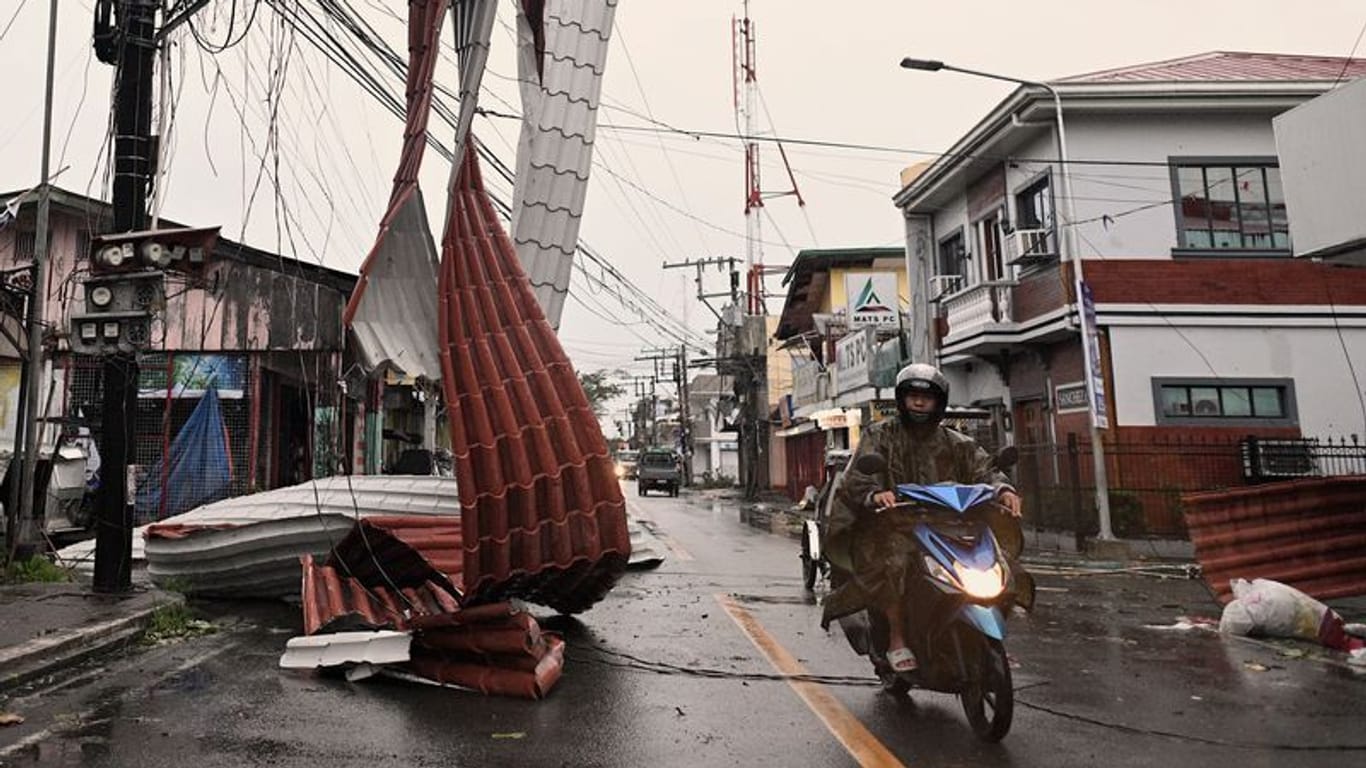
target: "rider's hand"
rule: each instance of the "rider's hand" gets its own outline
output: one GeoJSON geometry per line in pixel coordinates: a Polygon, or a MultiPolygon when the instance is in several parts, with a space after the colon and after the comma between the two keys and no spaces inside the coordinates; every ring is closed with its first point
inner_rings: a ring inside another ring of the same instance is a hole
{"type": "Polygon", "coordinates": [[[873,494],[872,499],[873,507],[879,510],[893,506],[896,502],[895,494],[891,491],[881,491],[873,494]]]}
{"type": "Polygon", "coordinates": [[[1009,514],[1012,518],[1020,518],[1022,513],[1022,500],[1018,493],[1012,490],[1006,489],[1001,492],[997,499],[1000,504],[1009,514]]]}

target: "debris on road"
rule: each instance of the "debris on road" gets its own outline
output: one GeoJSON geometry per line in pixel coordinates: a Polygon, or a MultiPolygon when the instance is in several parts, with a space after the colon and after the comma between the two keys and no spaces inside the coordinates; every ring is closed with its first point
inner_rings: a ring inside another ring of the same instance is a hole
{"type": "Polygon", "coordinates": [[[340,666],[348,664],[390,664],[406,662],[410,659],[410,634],[388,630],[370,632],[362,631],[333,633],[292,638],[287,642],[286,649],[279,662],[280,668],[293,669],[310,669],[340,666]]]}
{"type": "Polygon", "coordinates": [[[1212,632],[1218,629],[1219,622],[1213,618],[1201,617],[1178,616],[1174,624],[1168,625],[1144,625],[1148,629],[1163,631],[1205,631],[1212,632]]]}
{"type": "Polygon", "coordinates": [[[17,713],[9,712],[0,712],[0,726],[5,726],[18,725],[25,722],[25,718],[17,713]]]}
{"type": "Polygon", "coordinates": [[[1315,641],[1326,647],[1342,651],[1349,651],[1366,646],[1366,642],[1347,635],[1343,618],[1327,606],[1293,587],[1267,579],[1246,580],[1235,578],[1230,583],[1234,599],[1226,605],[1220,621],[1220,631],[1231,635],[1275,637],[1315,641]]]}
{"type": "Polygon", "coordinates": [[[349,634],[361,636],[385,630],[411,641],[406,650],[408,657],[387,662],[428,681],[491,694],[538,699],[548,694],[562,674],[565,647],[559,638],[543,633],[533,616],[507,602],[464,607],[461,587],[461,528],[458,521],[417,517],[379,516],[360,520],[336,546],[326,564],[319,564],[309,554],[303,557],[302,607],[306,637],[293,640],[301,666],[308,657],[306,648],[338,644],[339,663],[387,663],[345,650],[338,633],[362,628],[371,632],[349,634]]]}

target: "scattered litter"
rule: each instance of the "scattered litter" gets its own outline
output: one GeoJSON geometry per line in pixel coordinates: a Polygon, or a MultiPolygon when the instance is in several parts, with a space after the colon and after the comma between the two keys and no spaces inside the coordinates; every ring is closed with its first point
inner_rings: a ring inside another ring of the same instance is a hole
{"type": "Polygon", "coordinates": [[[1154,630],[1165,631],[1214,631],[1219,628],[1219,622],[1213,618],[1202,617],[1178,616],[1174,624],[1168,625],[1145,625],[1145,628],[1154,630]]]}
{"type": "Polygon", "coordinates": [[[1258,672],[1267,672],[1270,668],[1267,666],[1260,663],[1244,661],[1244,666],[1247,670],[1258,672]]]}
{"type": "Polygon", "coordinates": [[[0,712],[0,726],[6,726],[22,724],[25,720],[25,718],[17,713],[9,712],[0,712]]]}
{"type": "Polygon", "coordinates": [[[1302,649],[1296,648],[1284,648],[1278,652],[1281,657],[1295,659],[1307,658],[1308,652],[1302,649]]]}
{"type": "Polygon", "coordinates": [[[682,717],[687,716],[685,712],[680,706],[675,706],[675,709],[678,715],[678,716],[682,717]]]}
{"type": "Polygon", "coordinates": [[[525,732],[518,731],[514,732],[494,733],[490,736],[494,739],[501,739],[518,740],[522,739],[526,736],[525,732]]]}
{"type": "Polygon", "coordinates": [[[1234,599],[1225,606],[1220,622],[1220,631],[1231,635],[1278,637],[1315,641],[1334,650],[1348,651],[1366,646],[1366,641],[1348,635],[1342,617],[1322,603],[1293,587],[1268,579],[1233,579],[1230,584],[1234,599]]]}
{"type": "Polygon", "coordinates": [[[1203,701],[1203,697],[1202,697],[1198,695],[1194,695],[1190,696],[1191,700],[1199,702],[1199,701],[1203,701]]]}
{"type": "Polygon", "coordinates": [[[1366,648],[1362,648],[1351,651],[1347,660],[1348,664],[1355,666],[1361,666],[1366,667],[1366,648]]]}

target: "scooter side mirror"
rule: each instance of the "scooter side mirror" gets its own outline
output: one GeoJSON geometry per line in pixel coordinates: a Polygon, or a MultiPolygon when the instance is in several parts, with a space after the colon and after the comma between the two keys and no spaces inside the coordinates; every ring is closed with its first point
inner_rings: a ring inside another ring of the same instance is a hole
{"type": "Polygon", "coordinates": [[[1019,455],[1018,449],[1014,445],[1006,447],[999,452],[995,459],[995,464],[997,468],[1003,471],[1007,471],[1012,468],[1018,463],[1019,455]]]}
{"type": "Polygon", "coordinates": [[[854,464],[854,468],[863,474],[870,475],[877,475],[886,472],[888,468],[888,464],[886,460],[882,455],[875,453],[868,453],[859,457],[854,464]]]}

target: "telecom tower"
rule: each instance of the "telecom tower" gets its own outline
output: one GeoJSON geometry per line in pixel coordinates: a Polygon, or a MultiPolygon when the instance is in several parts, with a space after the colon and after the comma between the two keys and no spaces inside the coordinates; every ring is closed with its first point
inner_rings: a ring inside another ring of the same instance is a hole
{"type": "Polygon", "coordinates": [[[781,142],[777,146],[791,185],[790,190],[764,193],[761,186],[761,173],[758,137],[759,133],[757,108],[759,101],[755,48],[755,28],[748,12],[749,0],[743,0],[743,18],[732,18],[733,38],[733,96],[738,132],[743,138],[745,149],[745,177],[746,263],[746,313],[752,315],[766,314],[764,299],[762,229],[760,216],[765,198],[795,196],[800,207],[805,205],[781,142]]]}

